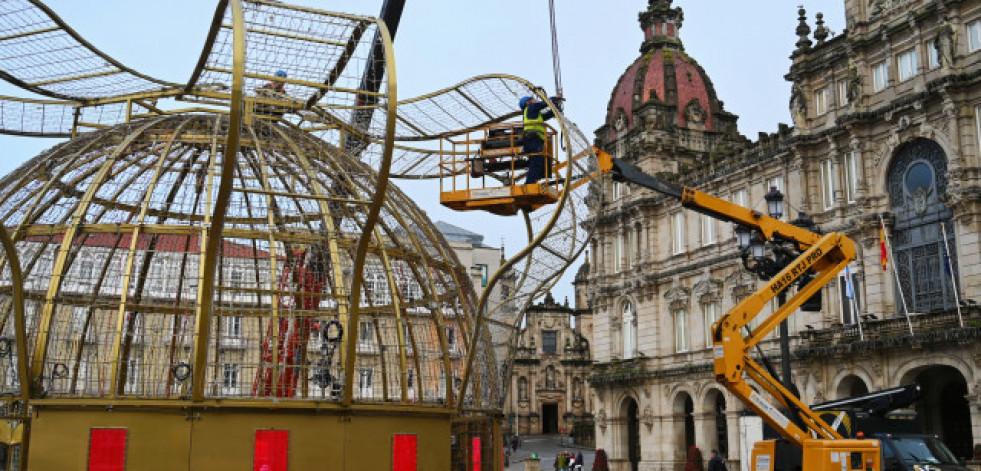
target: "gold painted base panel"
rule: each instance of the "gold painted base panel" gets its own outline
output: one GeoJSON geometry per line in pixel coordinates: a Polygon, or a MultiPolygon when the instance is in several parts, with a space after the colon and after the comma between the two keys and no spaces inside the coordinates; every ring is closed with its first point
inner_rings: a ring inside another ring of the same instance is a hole
{"type": "Polygon", "coordinates": [[[449,470],[451,459],[451,422],[448,416],[367,415],[363,413],[349,414],[258,410],[204,410],[191,412],[180,410],[124,411],[114,410],[49,410],[38,410],[32,420],[29,449],[29,470],[86,470],[88,465],[91,428],[124,428],[128,430],[125,460],[127,470],[208,470],[240,470],[253,468],[255,430],[289,430],[288,467],[292,470],[393,470],[393,434],[413,434],[417,436],[417,470],[449,470]]]}

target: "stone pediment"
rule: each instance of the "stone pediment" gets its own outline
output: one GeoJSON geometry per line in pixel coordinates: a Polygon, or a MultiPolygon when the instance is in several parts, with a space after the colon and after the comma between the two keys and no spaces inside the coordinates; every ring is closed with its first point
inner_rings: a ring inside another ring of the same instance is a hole
{"type": "Polygon", "coordinates": [[[744,270],[736,270],[731,273],[723,282],[725,286],[729,286],[733,288],[741,286],[751,286],[755,285],[756,279],[752,274],[744,270]]]}
{"type": "Polygon", "coordinates": [[[690,305],[691,290],[682,286],[677,283],[665,292],[664,297],[668,302],[671,309],[678,309],[690,305]]]}
{"type": "Polygon", "coordinates": [[[723,287],[723,281],[717,279],[706,277],[706,278],[696,283],[692,289],[694,296],[698,299],[705,297],[716,299],[720,297],[723,287]]]}

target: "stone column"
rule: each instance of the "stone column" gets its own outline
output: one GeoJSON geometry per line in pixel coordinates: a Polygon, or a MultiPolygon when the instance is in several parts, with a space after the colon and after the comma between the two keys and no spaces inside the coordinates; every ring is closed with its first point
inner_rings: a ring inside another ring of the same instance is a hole
{"type": "Polygon", "coordinates": [[[729,470],[740,470],[740,459],[739,452],[741,444],[741,439],[739,427],[740,411],[729,410],[727,409],[725,413],[726,417],[727,433],[727,454],[724,458],[729,470]]]}
{"type": "Polygon", "coordinates": [[[965,397],[968,403],[971,412],[970,415],[973,442],[977,443],[981,442],[981,391],[977,391],[980,385],[976,385],[972,388],[969,384],[969,389],[968,393],[965,397]]]}
{"type": "Polygon", "coordinates": [[[624,462],[628,461],[627,420],[625,417],[616,416],[608,420],[608,424],[607,431],[609,435],[609,439],[610,447],[606,449],[608,457],[611,462],[615,460],[624,462]]]}
{"type": "MultiPolygon", "coordinates": [[[[573,385],[572,383],[573,379],[573,375],[571,371],[571,367],[567,367],[564,373],[565,379],[565,389],[564,393],[566,408],[566,412],[570,413],[573,412],[573,385]]],[[[569,426],[571,427],[572,422],[570,419],[569,426]]]]}
{"type": "Polygon", "coordinates": [[[715,416],[713,412],[702,412],[694,413],[695,441],[695,445],[699,448],[704,458],[707,458],[711,449],[717,448],[717,442],[715,420],[715,416]]]}
{"type": "Polygon", "coordinates": [[[666,439],[663,445],[663,455],[664,464],[663,469],[670,471],[682,471],[686,456],[685,441],[685,414],[674,414],[670,416],[668,428],[662,436],[666,439]]]}
{"type": "MultiPolygon", "coordinates": [[[[529,414],[537,413],[541,414],[540,406],[538,401],[537,390],[537,372],[531,371],[529,375],[529,414]]],[[[529,434],[536,434],[541,433],[541,417],[539,414],[539,420],[538,422],[539,426],[537,430],[534,428],[530,415],[529,418],[529,434]]]]}

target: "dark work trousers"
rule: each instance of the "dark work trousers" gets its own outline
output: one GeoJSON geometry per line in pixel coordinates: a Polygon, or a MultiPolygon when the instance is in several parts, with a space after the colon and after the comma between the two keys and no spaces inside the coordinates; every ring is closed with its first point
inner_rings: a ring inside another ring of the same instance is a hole
{"type": "Polygon", "coordinates": [[[523,134],[523,152],[526,154],[539,154],[537,155],[529,155],[529,165],[527,174],[525,184],[529,184],[534,183],[547,175],[550,165],[546,156],[542,154],[544,147],[544,142],[538,133],[532,132],[528,132],[523,134]]]}

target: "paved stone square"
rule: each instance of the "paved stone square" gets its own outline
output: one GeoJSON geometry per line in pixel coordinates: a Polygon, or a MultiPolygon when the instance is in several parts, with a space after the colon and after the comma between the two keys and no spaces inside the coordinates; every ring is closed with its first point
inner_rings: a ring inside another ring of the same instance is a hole
{"type": "Polygon", "coordinates": [[[554,469],[553,464],[556,457],[561,451],[567,450],[577,454],[581,452],[584,458],[583,471],[591,470],[595,453],[594,449],[577,447],[569,444],[567,436],[551,435],[536,435],[532,436],[521,436],[519,448],[511,456],[510,466],[504,469],[515,471],[520,471],[524,469],[524,460],[530,458],[532,453],[537,453],[540,459],[542,471],[550,471],[554,469]]]}

